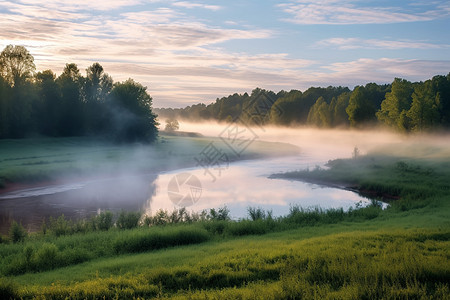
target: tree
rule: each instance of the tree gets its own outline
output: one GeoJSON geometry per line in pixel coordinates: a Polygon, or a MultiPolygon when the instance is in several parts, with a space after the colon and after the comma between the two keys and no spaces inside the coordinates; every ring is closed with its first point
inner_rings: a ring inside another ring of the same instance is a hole
{"type": "Polygon", "coordinates": [[[156,116],[152,111],[152,97],[146,92],[147,88],[131,79],[129,79],[123,82],[115,84],[110,96],[111,101],[110,106],[110,114],[113,121],[112,129],[116,140],[123,142],[153,142],[157,136],[157,127],[156,116]]]}
{"type": "Polygon", "coordinates": [[[15,86],[19,84],[19,82],[32,78],[35,71],[35,66],[33,57],[24,46],[19,46],[7,45],[0,55],[0,73],[6,80],[11,86],[15,86]]]}
{"type": "Polygon", "coordinates": [[[432,128],[433,127],[440,123],[440,117],[439,113],[440,107],[440,97],[439,93],[435,94],[433,91],[433,85],[431,80],[427,80],[426,82],[415,87],[412,97],[413,99],[412,104],[410,109],[407,113],[408,118],[410,119],[412,130],[416,131],[420,131],[432,128]]]}
{"type": "Polygon", "coordinates": [[[394,82],[393,80],[391,91],[386,94],[385,98],[381,104],[381,108],[376,114],[379,121],[385,124],[390,127],[395,128],[402,130],[406,130],[408,125],[405,118],[406,114],[405,113],[410,109],[412,101],[412,94],[414,90],[412,83],[408,81],[399,78],[395,78],[394,82]]]}
{"type": "Polygon", "coordinates": [[[4,138],[8,137],[9,133],[9,105],[11,101],[11,88],[5,79],[0,75],[0,138],[4,138]]]}
{"type": "Polygon", "coordinates": [[[108,125],[108,118],[104,104],[105,104],[112,89],[113,85],[113,81],[111,77],[105,73],[103,68],[99,63],[95,63],[86,70],[87,74],[83,87],[86,112],[86,123],[87,131],[91,134],[99,134],[103,133],[108,125]]]}
{"type": "Polygon", "coordinates": [[[7,101],[7,103],[3,103],[3,108],[7,107],[5,112],[8,116],[8,120],[4,127],[6,130],[6,137],[13,138],[20,138],[25,136],[30,129],[32,124],[31,119],[31,104],[33,96],[33,87],[30,81],[35,70],[34,60],[33,56],[29,53],[25,47],[9,45],[0,53],[0,74],[11,88],[7,101]]]}
{"type": "Polygon", "coordinates": [[[61,92],[61,102],[63,107],[62,112],[60,128],[62,136],[73,136],[82,135],[85,131],[85,115],[84,104],[81,95],[81,91],[83,79],[79,70],[76,64],[72,63],[70,64],[66,64],[62,74],[58,77],[57,82],[61,92]]]}
{"type": "Polygon", "coordinates": [[[307,123],[319,127],[330,127],[331,125],[331,119],[330,106],[328,105],[323,97],[319,97],[316,102],[311,108],[309,113],[308,116],[307,123]]]}
{"type": "MultiPolygon", "coordinates": [[[[333,126],[348,126],[349,122],[348,115],[346,111],[347,106],[348,108],[351,93],[349,92],[344,92],[337,97],[336,103],[334,106],[333,110],[331,111],[333,115],[333,126]]],[[[332,108],[330,104],[330,109],[332,108]]]]}
{"type": "Polygon", "coordinates": [[[375,115],[375,108],[374,104],[370,102],[369,98],[369,94],[366,88],[362,86],[357,86],[352,93],[349,100],[349,104],[346,110],[349,117],[350,125],[353,127],[358,127],[364,124],[373,120],[375,115]]]}
{"type": "Polygon", "coordinates": [[[272,107],[270,113],[270,121],[272,124],[283,125],[289,125],[296,122],[298,119],[301,99],[302,97],[302,92],[297,90],[292,90],[280,98],[279,97],[272,107]]]}
{"type": "Polygon", "coordinates": [[[165,130],[168,131],[172,132],[178,130],[179,128],[179,122],[175,119],[166,119],[166,121],[165,130]]]}
{"type": "Polygon", "coordinates": [[[106,73],[105,74],[103,67],[99,63],[95,63],[86,70],[87,74],[85,86],[86,98],[86,102],[105,102],[109,93],[110,93],[113,87],[113,81],[111,77],[106,73]]]}
{"type": "Polygon", "coordinates": [[[51,70],[44,70],[46,71],[40,72],[36,75],[37,97],[36,101],[37,105],[32,110],[38,114],[34,117],[39,125],[38,131],[43,134],[49,136],[60,136],[60,123],[62,115],[62,109],[59,86],[57,84],[55,80],[56,76],[51,70]]]}

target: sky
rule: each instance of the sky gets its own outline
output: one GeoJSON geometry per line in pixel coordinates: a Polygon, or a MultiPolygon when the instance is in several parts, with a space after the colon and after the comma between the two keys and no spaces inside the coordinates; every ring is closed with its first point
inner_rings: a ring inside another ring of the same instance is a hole
{"type": "Polygon", "coordinates": [[[450,71],[450,1],[436,0],[395,1],[373,0],[289,0],[283,1],[261,0],[240,1],[236,0],[202,0],[188,1],[166,0],[31,0],[0,1],[0,49],[10,44],[25,46],[34,57],[37,71],[51,69],[59,76],[66,63],[76,63],[84,75],[87,67],[98,61],[116,82],[132,78],[147,87],[155,107],[183,107],[201,102],[206,104],[229,94],[249,92],[258,87],[275,91],[296,89],[303,91],[312,86],[347,86],[351,88],[371,82],[380,84],[392,82],[396,76],[412,81],[423,81],[435,75],[447,75],[450,71]]]}

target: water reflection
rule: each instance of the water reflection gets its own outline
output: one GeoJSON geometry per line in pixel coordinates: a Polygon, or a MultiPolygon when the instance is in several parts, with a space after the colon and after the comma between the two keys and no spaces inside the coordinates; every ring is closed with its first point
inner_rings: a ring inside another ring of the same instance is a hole
{"type": "MultiPolygon", "coordinates": [[[[245,161],[234,163],[214,181],[203,169],[195,168],[184,169],[159,175],[155,182],[155,194],[149,198],[146,213],[150,215],[161,209],[170,211],[178,207],[170,200],[168,188],[169,182],[179,173],[189,173],[200,179],[202,186],[201,198],[187,209],[195,211],[226,206],[230,209],[231,215],[235,219],[247,217],[247,207],[258,207],[273,211],[274,216],[284,215],[288,213],[290,205],[298,205],[304,208],[318,207],[325,208],[345,208],[354,207],[360,201],[363,205],[371,203],[368,199],[364,198],[353,192],[334,188],[329,188],[297,181],[291,181],[280,179],[268,179],[269,174],[287,171],[320,164],[320,162],[312,162],[302,156],[297,156],[277,159],[245,161]]],[[[189,194],[189,189],[184,191],[189,194]]]]}
{"type": "Polygon", "coordinates": [[[133,211],[137,211],[145,209],[149,196],[153,195],[155,189],[154,182],[157,177],[156,173],[143,176],[125,176],[118,178],[86,181],[75,184],[63,184],[23,190],[0,195],[0,233],[6,234],[11,220],[15,220],[22,223],[29,231],[38,231],[42,223],[43,219],[47,220],[51,217],[58,217],[63,214],[67,217],[75,220],[89,217],[96,214],[101,210],[109,210],[115,212],[122,210],[133,211]]]}
{"type": "MultiPolygon", "coordinates": [[[[38,231],[44,218],[57,217],[62,214],[71,219],[85,218],[95,214],[102,210],[109,210],[115,212],[122,210],[131,211],[142,211],[150,215],[161,209],[172,211],[179,206],[169,199],[168,183],[177,175],[181,173],[191,174],[198,178],[201,188],[201,194],[194,204],[188,207],[189,211],[200,211],[227,206],[233,219],[246,218],[248,206],[272,210],[274,216],[288,214],[290,205],[298,205],[304,208],[314,207],[347,209],[359,202],[370,204],[369,200],[349,191],[325,187],[294,181],[267,178],[271,174],[320,165],[323,163],[304,156],[295,156],[273,159],[242,161],[231,164],[215,181],[201,168],[189,168],[161,174],[151,174],[90,181],[74,184],[58,185],[18,191],[0,196],[0,232],[5,234],[12,219],[19,221],[30,231],[38,231]]],[[[189,193],[192,189],[181,184],[178,193],[189,193]]]]}

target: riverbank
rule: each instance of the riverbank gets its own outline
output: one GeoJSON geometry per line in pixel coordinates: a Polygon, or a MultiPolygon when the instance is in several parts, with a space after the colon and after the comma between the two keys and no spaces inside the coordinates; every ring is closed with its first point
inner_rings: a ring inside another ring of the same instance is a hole
{"type": "Polygon", "coordinates": [[[450,161],[446,158],[421,159],[408,157],[398,157],[376,154],[371,154],[351,159],[342,159],[332,160],[327,163],[325,168],[318,167],[311,170],[307,169],[271,175],[271,177],[292,180],[298,180],[311,183],[356,191],[362,195],[390,203],[412,205],[422,203],[435,196],[448,196],[450,172],[450,161]]]}

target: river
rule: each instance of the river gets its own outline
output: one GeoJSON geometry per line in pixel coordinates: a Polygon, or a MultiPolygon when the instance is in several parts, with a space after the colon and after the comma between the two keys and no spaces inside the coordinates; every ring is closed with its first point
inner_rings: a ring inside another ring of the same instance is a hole
{"type": "Polygon", "coordinates": [[[203,168],[186,168],[158,174],[141,174],[82,181],[68,184],[58,184],[18,190],[0,195],[0,219],[1,233],[6,234],[9,223],[14,219],[20,222],[30,231],[38,231],[44,218],[57,217],[62,214],[71,219],[85,218],[105,210],[116,212],[121,210],[132,211],[142,211],[150,215],[159,209],[172,210],[180,205],[187,206],[188,210],[195,211],[226,206],[230,210],[231,218],[236,219],[247,217],[247,207],[258,207],[272,211],[274,216],[286,215],[291,205],[298,205],[305,208],[317,207],[326,208],[344,208],[355,207],[358,203],[367,204],[371,201],[353,192],[341,189],[327,187],[295,181],[267,178],[271,174],[306,168],[313,168],[324,163],[308,153],[300,153],[299,155],[266,159],[239,161],[232,163],[213,173],[203,168]]]}

